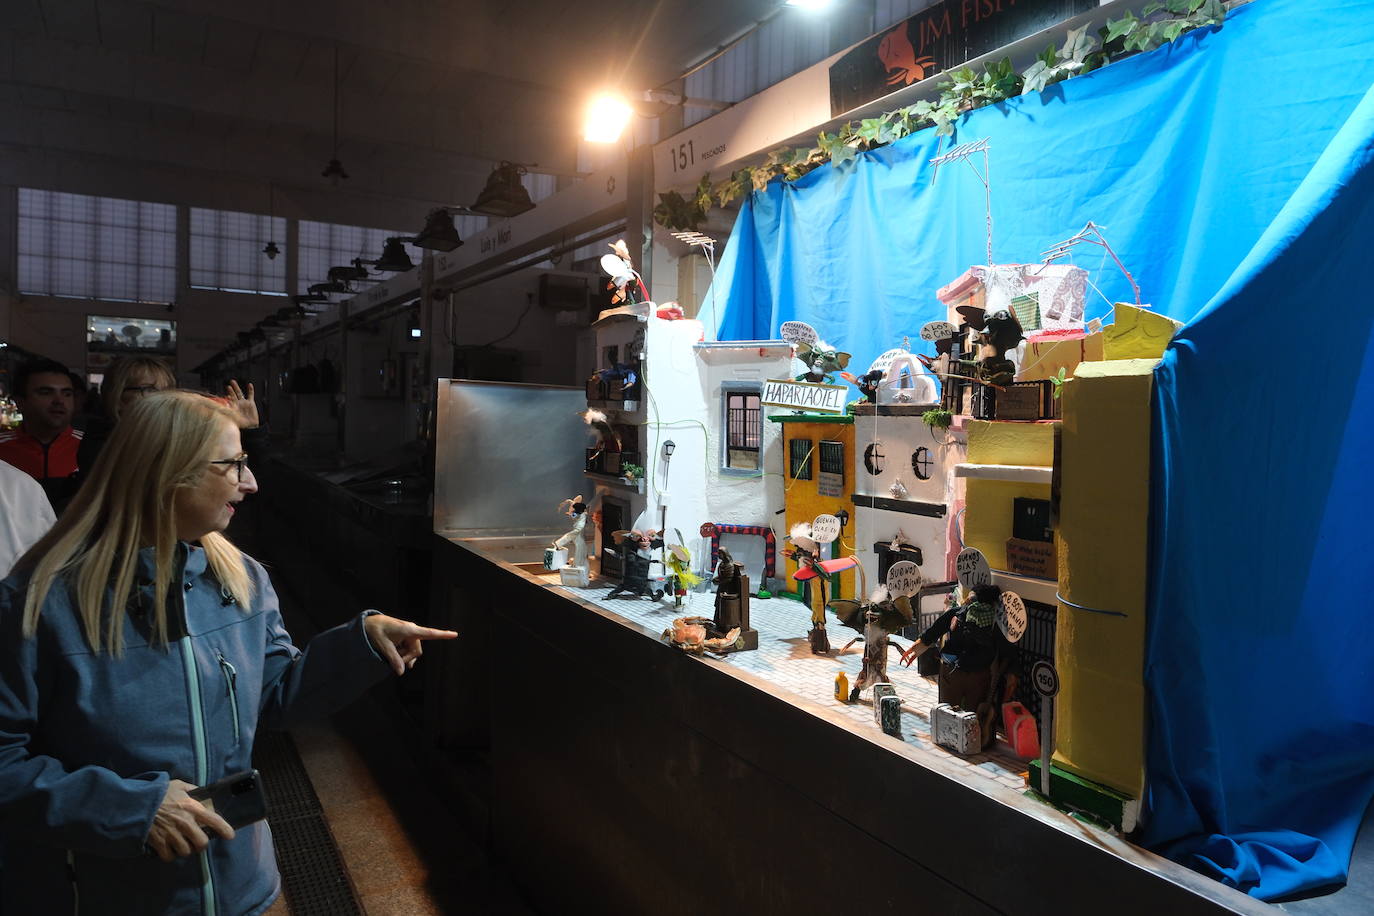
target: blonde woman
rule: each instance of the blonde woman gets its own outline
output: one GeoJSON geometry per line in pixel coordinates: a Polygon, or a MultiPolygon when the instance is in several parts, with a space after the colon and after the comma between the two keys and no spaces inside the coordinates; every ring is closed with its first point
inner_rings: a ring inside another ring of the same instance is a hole
{"type": "MultiPolygon", "coordinates": [[[[103,414],[89,417],[77,454],[77,463],[83,477],[89,477],[98,456],[102,451],[122,413],[146,395],[178,387],[173,371],[163,359],[147,355],[129,355],[119,357],[112,362],[101,383],[100,398],[103,414]]],[[[235,410],[238,424],[243,432],[245,451],[256,455],[265,444],[265,431],[260,429],[258,412],[252,384],[248,383],[247,394],[232,379],[226,388],[225,401],[235,410]]]]}
{"type": "Polygon", "coordinates": [[[5,841],[0,912],[79,912],[260,914],[275,900],[280,886],[268,830],[262,821],[236,831],[187,792],[248,768],[257,726],[280,728],[342,706],[391,669],[400,675],[420,657],[422,641],[456,636],[370,611],[315,638],[303,653],[291,645],[267,574],[221,535],[240,502],[258,488],[243,454],[235,412],[199,394],[171,391],[147,395],[125,410],[101,460],[62,518],[19,562],[0,588],[0,821],[5,841]]]}

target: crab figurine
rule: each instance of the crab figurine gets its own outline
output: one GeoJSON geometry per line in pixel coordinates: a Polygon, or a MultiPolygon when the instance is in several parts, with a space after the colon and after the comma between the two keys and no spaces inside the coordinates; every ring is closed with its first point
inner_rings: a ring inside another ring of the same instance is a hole
{"type": "Polygon", "coordinates": [[[676,618],[671,627],[663,632],[662,638],[671,644],[693,654],[701,654],[707,651],[722,651],[729,648],[735,647],[740,635],[740,628],[734,627],[724,633],[717,629],[711,618],[693,616],[676,618]]]}

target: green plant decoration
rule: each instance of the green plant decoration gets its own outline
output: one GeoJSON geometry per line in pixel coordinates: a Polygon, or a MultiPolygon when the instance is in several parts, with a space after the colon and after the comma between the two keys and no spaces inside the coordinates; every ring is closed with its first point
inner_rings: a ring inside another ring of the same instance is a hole
{"type": "Polygon", "coordinates": [[[1048,46],[1024,72],[1017,74],[1008,58],[986,63],[981,74],[968,67],[945,72],[938,96],[871,118],[845,124],[833,133],[821,132],[814,148],[781,148],[769,152],[761,165],[739,168],[731,176],[712,185],[704,175],[690,199],[672,191],[659,195],[660,202],[653,210],[654,221],[672,230],[696,229],[713,206],[724,207],[751,191],[763,190],[774,178],[792,182],[827,162],[841,168],[860,153],[884,146],[918,131],[933,127],[939,137],[952,134],[958,119],[967,112],[1030,92],[1039,92],[1063,80],[1095,70],[1115,60],[1154,49],[1196,29],[1222,25],[1228,11],[1221,0],[1155,0],[1142,7],[1139,17],[1128,10],[1120,20],[1109,20],[1093,37],[1082,28],[1069,31],[1062,46],[1048,46]]]}
{"type": "Polygon", "coordinates": [[[1049,379],[1053,386],[1052,398],[1059,399],[1063,390],[1063,385],[1067,378],[1067,371],[1066,367],[1061,367],[1056,375],[1049,379]]]}
{"type": "Polygon", "coordinates": [[[951,411],[937,408],[926,411],[922,414],[922,419],[924,423],[933,429],[947,429],[953,424],[953,414],[951,411]]]}
{"type": "Polygon", "coordinates": [[[622,462],[621,469],[622,476],[627,480],[632,481],[636,481],[642,477],[644,470],[642,466],[629,462],[622,462]]]}

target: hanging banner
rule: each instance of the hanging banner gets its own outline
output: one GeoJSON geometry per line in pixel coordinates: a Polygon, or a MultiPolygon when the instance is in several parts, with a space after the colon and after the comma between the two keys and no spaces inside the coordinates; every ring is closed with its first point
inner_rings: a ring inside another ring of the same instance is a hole
{"type": "Polygon", "coordinates": [[[944,0],[847,51],[829,70],[832,118],[876,99],[1097,7],[1097,0],[944,0]]]}

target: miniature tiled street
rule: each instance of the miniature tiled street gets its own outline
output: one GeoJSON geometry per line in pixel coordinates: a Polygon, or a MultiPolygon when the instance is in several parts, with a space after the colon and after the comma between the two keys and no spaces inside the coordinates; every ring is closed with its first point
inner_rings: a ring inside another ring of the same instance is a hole
{"type": "MultiPolygon", "coordinates": [[[[806,700],[833,708],[850,718],[857,728],[865,728],[884,738],[874,716],[869,690],[855,704],[843,703],[834,698],[834,680],[842,670],[851,683],[858,674],[863,646],[861,642],[842,649],[857,634],[830,618],[828,626],[832,648],[829,655],[812,655],[806,636],[811,614],[805,605],[787,598],[750,599],[751,624],[759,633],[759,650],[733,653],[725,657],[706,655],[712,664],[731,665],[761,677],[806,700]]],[[[935,679],[920,676],[914,668],[901,667],[894,652],[887,673],[902,703],[901,740],[918,749],[967,768],[971,772],[1014,789],[1025,789],[1026,763],[1012,755],[1006,743],[999,739],[990,751],[962,758],[934,744],[930,734],[929,712],[938,703],[935,679]]],[[[658,601],[641,598],[605,598],[615,584],[599,579],[591,588],[563,590],[658,633],[670,626],[674,618],[691,615],[712,616],[712,593],[688,593],[679,609],[666,597],[658,601]]]]}

